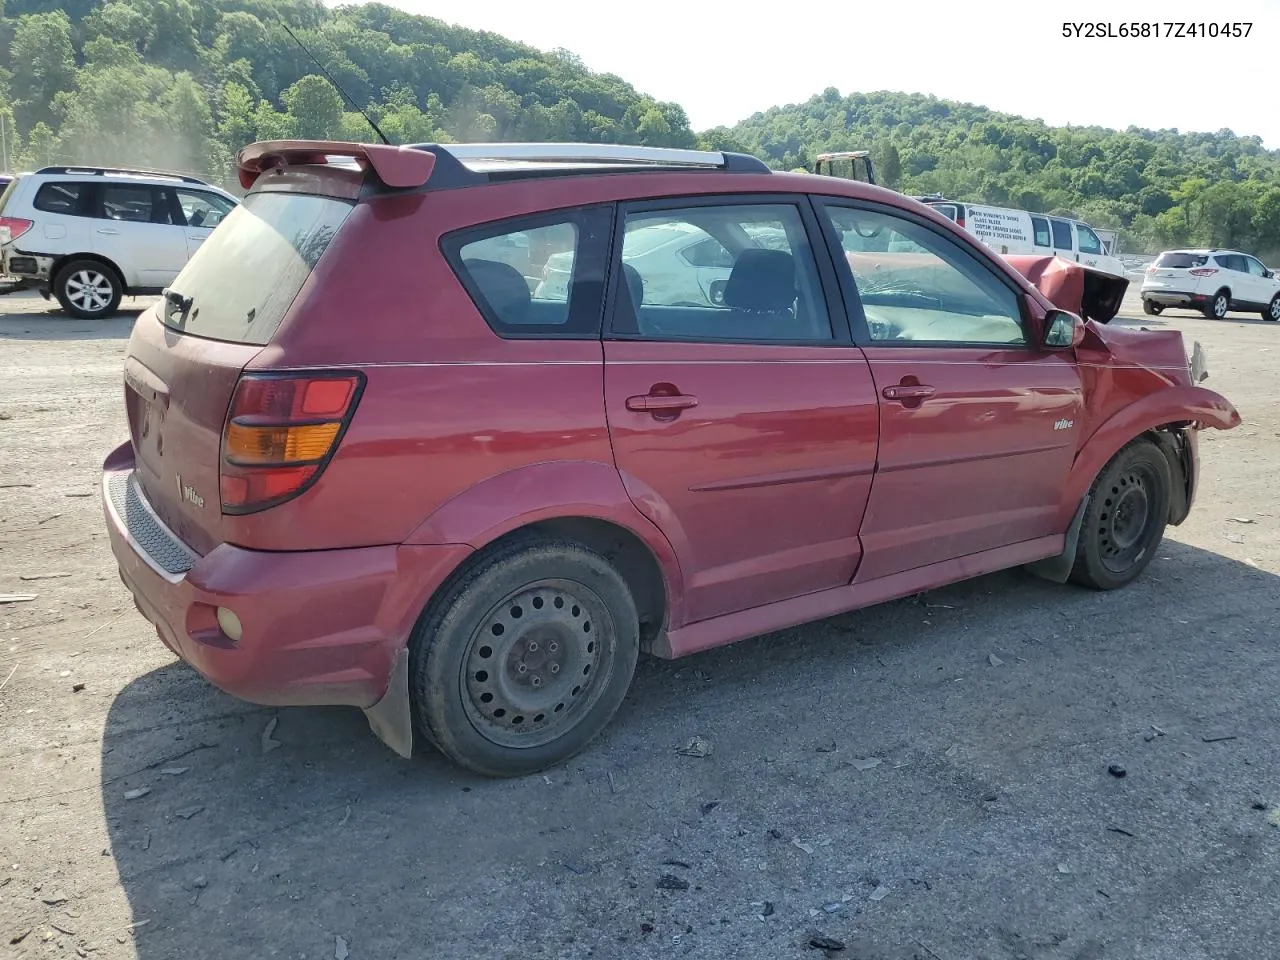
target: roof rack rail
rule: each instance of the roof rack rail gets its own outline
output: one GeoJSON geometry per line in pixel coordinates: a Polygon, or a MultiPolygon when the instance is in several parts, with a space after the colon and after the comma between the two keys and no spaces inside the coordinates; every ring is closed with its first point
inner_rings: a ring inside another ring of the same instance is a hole
{"type": "Polygon", "coordinates": [[[483,161],[562,164],[571,163],[630,166],[686,167],[724,170],[728,172],[772,172],[765,162],[754,156],[730,152],[608,144],[572,143],[461,143],[417,145],[437,153],[446,152],[458,161],[483,161]]]}
{"type": "Polygon", "coordinates": [[[206,181],[187,175],[166,171],[118,166],[96,166],[61,165],[44,167],[35,171],[36,174],[63,175],[94,175],[98,176],[115,175],[133,175],[176,180],[187,183],[208,185],[206,181]]]}

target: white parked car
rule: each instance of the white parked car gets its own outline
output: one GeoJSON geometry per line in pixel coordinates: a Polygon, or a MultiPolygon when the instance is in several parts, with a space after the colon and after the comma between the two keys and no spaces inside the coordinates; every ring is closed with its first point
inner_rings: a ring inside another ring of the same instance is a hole
{"type": "Polygon", "coordinates": [[[1216,249],[1166,250],[1146,269],[1140,292],[1145,314],[1158,315],[1166,307],[1184,307],[1201,311],[1206,317],[1221,319],[1230,311],[1260,313],[1265,320],[1280,321],[1280,279],[1256,257],[1236,251],[1216,249]]]}
{"type": "Polygon", "coordinates": [[[185,266],[190,256],[239,202],[234,196],[197,178],[156,172],[97,167],[49,167],[16,176],[0,196],[0,272],[57,300],[64,311],[80,318],[103,318],[115,313],[123,296],[159,294],[185,266]]]}

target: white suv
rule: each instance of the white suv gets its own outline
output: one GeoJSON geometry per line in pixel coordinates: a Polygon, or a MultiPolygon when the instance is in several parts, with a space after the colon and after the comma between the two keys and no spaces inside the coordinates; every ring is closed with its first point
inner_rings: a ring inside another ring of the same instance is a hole
{"type": "Polygon", "coordinates": [[[1200,310],[1206,317],[1221,319],[1230,311],[1259,312],[1265,320],[1280,321],[1280,279],[1257,258],[1234,250],[1210,249],[1164,251],[1146,270],[1140,292],[1145,313],[1158,316],[1166,306],[1179,306],[1200,310]]]}
{"type": "Polygon", "coordinates": [[[48,299],[52,294],[67,313],[80,318],[103,318],[115,313],[122,296],[159,294],[180,272],[193,252],[239,202],[234,196],[199,179],[182,175],[112,168],[59,166],[16,176],[0,196],[0,271],[27,287],[36,287],[48,299]]]}

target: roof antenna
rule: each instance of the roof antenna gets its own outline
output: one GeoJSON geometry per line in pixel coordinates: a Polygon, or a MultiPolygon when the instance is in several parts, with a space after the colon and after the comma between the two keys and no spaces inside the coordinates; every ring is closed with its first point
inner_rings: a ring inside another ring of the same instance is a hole
{"type": "Polygon", "coordinates": [[[355,110],[361,114],[385,145],[392,146],[391,142],[373,120],[337,82],[320,61],[311,53],[281,17],[280,24],[290,36],[323,73],[324,75],[335,88],[351,105],[355,110]]]}

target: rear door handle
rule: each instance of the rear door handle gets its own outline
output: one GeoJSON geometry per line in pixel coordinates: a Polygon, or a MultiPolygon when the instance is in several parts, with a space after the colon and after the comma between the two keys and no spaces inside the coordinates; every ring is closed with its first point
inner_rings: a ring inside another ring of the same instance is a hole
{"type": "Polygon", "coordinates": [[[937,391],[934,387],[926,385],[892,385],[884,387],[881,394],[885,399],[892,400],[925,399],[933,397],[937,391]]]}
{"type": "Polygon", "coordinates": [[[628,410],[639,412],[666,412],[677,411],[696,407],[699,401],[695,396],[678,394],[676,395],[642,395],[629,397],[626,401],[626,406],[628,410]]]}
{"type": "Polygon", "coordinates": [[[119,235],[119,230],[108,228],[98,228],[96,232],[101,235],[110,236],[115,236],[119,235]]]}

